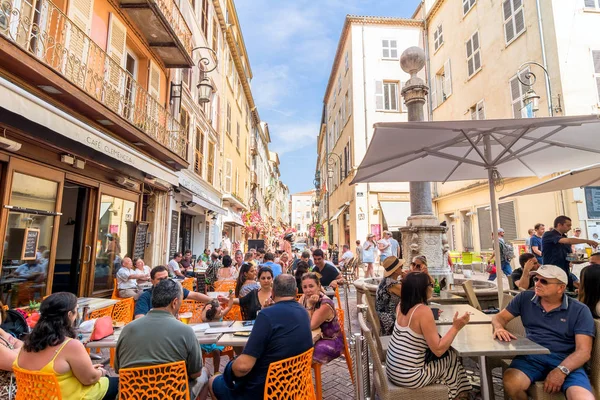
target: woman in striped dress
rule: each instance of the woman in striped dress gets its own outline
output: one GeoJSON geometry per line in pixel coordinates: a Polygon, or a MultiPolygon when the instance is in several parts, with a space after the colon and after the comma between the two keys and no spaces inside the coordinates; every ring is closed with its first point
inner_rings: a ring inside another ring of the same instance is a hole
{"type": "Polygon", "coordinates": [[[388,378],[394,385],[410,388],[421,388],[430,384],[439,383],[448,386],[449,399],[467,399],[471,386],[468,381],[465,371],[456,353],[450,349],[451,344],[457,334],[469,321],[469,313],[459,317],[457,312],[454,318],[452,327],[442,338],[438,334],[433,314],[427,304],[427,299],[432,297],[433,285],[428,274],[421,272],[411,272],[403,280],[401,290],[401,301],[394,328],[393,334],[388,349],[386,359],[386,369],[388,378]],[[441,359],[426,362],[426,353],[428,349],[441,359]]]}

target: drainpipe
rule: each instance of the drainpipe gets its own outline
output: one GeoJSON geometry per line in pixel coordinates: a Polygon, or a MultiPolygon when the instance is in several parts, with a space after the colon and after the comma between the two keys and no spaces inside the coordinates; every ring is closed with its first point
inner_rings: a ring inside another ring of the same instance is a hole
{"type": "MultiPolygon", "coordinates": [[[[423,36],[424,46],[426,65],[425,64],[427,84],[431,86],[430,61],[430,56],[428,38],[428,31],[427,18],[425,4],[425,0],[421,0],[421,6],[423,17],[423,36]]],[[[433,110],[431,101],[427,101],[428,105],[428,120],[431,121],[433,120],[433,110]]],[[[436,184],[434,187],[438,186],[436,184]]]]}
{"type": "MultiPolygon", "coordinates": [[[[361,29],[362,62],[363,76],[363,98],[365,141],[365,154],[369,144],[368,135],[368,123],[367,100],[366,64],[365,43],[365,28],[366,20],[364,17],[361,29]]],[[[370,223],[370,184],[366,183],[367,189],[365,194],[366,196],[366,208],[365,213],[368,218],[365,218],[369,227],[370,223]]],[[[356,230],[358,233],[358,219],[356,216],[357,220],[356,226],[356,230]]],[[[356,238],[358,240],[358,234],[356,238]]]]}
{"type": "MultiPolygon", "coordinates": [[[[546,55],[544,35],[543,24],[540,5],[540,1],[536,0],[536,5],[538,21],[538,27],[540,35],[540,41],[542,56],[542,63],[547,72],[548,68],[546,55]]],[[[549,74],[545,74],[545,80],[546,92],[548,107],[548,116],[553,116],[552,104],[549,74]]]]}

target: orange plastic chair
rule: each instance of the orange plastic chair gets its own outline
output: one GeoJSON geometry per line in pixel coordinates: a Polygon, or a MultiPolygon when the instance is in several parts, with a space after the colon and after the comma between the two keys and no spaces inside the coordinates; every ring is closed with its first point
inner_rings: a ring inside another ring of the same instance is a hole
{"type": "Polygon", "coordinates": [[[231,309],[223,318],[224,321],[242,321],[243,319],[241,313],[240,305],[234,304],[231,309]]]}
{"type": "MultiPolygon", "coordinates": [[[[352,359],[350,358],[350,354],[344,327],[344,310],[339,308],[336,310],[340,326],[344,344],[344,357],[346,361],[348,368],[349,373],[353,384],[354,384],[354,377],[352,371],[352,359]]],[[[322,398],[322,392],[321,369],[322,365],[318,363],[312,363],[312,367],[314,370],[315,375],[316,399],[321,400],[322,398]]]]}
{"type": "Polygon", "coordinates": [[[183,300],[181,307],[179,311],[179,314],[190,312],[193,313],[189,323],[202,323],[202,312],[205,304],[192,300],[183,300]]]}
{"type": "Polygon", "coordinates": [[[297,294],[296,297],[296,301],[299,302],[301,298],[303,295],[304,294],[297,294]]]}
{"type": "Polygon", "coordinates": [[[215,291],[220,292],[228,292],[231,290],[235,292],[236,285],[236,281],[226,280],[224,281],[215,281],[213,285],[215,289],[215,291]]]}
{"type": "Polygon", "coordinates": [[[18,388],[16,395],[16,400],[29,400],[33,399],[56,400],[62,400],[62,397],[56,376],[55,374],[49,373],[42,373],[38,371],[29,371],[15,366],[13,369],[15,375],[18,388]]]}
{"type": "Polygon", "coordinates": [[[195,279],[190,277],[189,278],[185,278],[182,282],[182,287],[190,291],[194,291],[194,283],[195,279]]]}
{"type": "Polygon", "coordinates": [[[4,305],[2,307],[4,311],[5,309],[5,311],[9,310],[9,309],[8,305],[4,305]]]}
{"type": "Polygon", "coordinates": [[[119,371],[119,400],[156,400],[173,399],[190,400],[188,382],[188,376],[184,361],[155,365],[146,367],[122,368],[119,371]]]}
{"type": "Polygon", "coordinates": [[[89,313],[89,314],[85,320],[97,319],[98,318],[106,316],[110,316],[112,317],[114,306],[115,305],[111,305],[100,309],[95,310],[89,313]]]}
{"type": "Polygon", "coordinates": [[[335,296],[337,300],[338,305],[338,309],[342,309],[343,308],[342,306],[341,299],[339,293],[339,287],[336,287],[335,290],[335,296]]]}
{"type": "MultiPolygon", "coordinates": [[[[113,322],[122,322],[126,324],[132,321],[134,312],[135,303],[133,298],[127,298],[122,300],[121,300],[113,306],[112,316],[113,322]]],[[[110,366],[114,368],[114,362],[116,349],[111,347],[110,352],[110,366]]]]}
{"type": "Polygon", "coordinates": [[[121,299],[119,296],[117,281],[117,280],[115,277],[113,280],[113,291],[110,299],[117,300],[121,299]]]}
{"type": "Polygon", "coordinates": [[[288,358],[281,361],[270,363],[266,379],[263,399],[268,400],[314,400],[315,398],[310,366],[311,365],[314,347],[297,356],[288,358]]]}

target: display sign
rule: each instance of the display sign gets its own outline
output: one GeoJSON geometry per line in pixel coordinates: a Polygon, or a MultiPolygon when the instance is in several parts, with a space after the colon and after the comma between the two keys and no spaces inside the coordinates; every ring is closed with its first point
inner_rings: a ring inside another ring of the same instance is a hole
{"type": "Polygon", "coordinates": [[[147,237],[149,225],[147,222],[138,222],[136,227],[132,253],[134,260],[138,258],[144,258],[146,245],[147,241],[147,237]]]}
{"type": "Polygon", "coordinates": [[[169,259],[177,252],[178,246],[178,238],[179,216],[179,212],[175,210],[172,210],[171,221],[170,232],[170,236],[169,259]]]}
{"type": "Polygon", "coordinates": [[[251,248],[257,249],[261,248],[265,248],[265,241],[261,239],[252,239],[248,240],[248,250],[253,249],[251,248]]]}
{"type": "Polygon", "coordinates": [[[25,231],[22,249],[21,260],[27,261],[28,260],[35,260],[36,258],[39,239],[40,231],[39,229],[31,228],[26,228],[25,231]]]}
{"type": "Polygon", "coordinates": [[[584,189],[585,193],[585,197],[587,212],[588,219],[600,219],[600,187],[585,187],[584,189]]]}

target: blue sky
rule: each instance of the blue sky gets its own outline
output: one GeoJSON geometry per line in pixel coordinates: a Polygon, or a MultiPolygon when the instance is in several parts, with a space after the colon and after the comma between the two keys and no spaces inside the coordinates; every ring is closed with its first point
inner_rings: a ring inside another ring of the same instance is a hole
{"type": "Polygon", "coordinates": [[[253,73],[252,90],[261,119],[269,124],[271,139],[270,149],[280,154],[282,181],[288,185],[292,194],[311,189],[313,184],[316,156],[316,140],[319,130],[324,94],[344,20],[347,14],[376,16],[411,17],[420,0],[236,0],[236,6],[253,73]]]}

